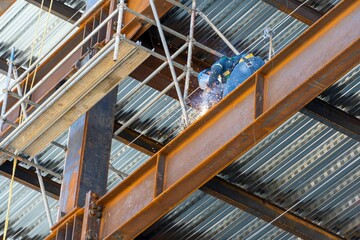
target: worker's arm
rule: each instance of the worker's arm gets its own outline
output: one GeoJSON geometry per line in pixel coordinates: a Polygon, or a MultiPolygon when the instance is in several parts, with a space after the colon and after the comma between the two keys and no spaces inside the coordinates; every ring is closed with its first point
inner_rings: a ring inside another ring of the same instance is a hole
{"type": "Polygon", "coordinates": [[[230,59],[226,57],[222,57],[221,59],[214,63],[211,67],[211,71],[208,84],[209,87],[212,87],[214,83],[217,83],[218,85],[219,81],[218,79],[226,70],[226,62],[230,59]]]}

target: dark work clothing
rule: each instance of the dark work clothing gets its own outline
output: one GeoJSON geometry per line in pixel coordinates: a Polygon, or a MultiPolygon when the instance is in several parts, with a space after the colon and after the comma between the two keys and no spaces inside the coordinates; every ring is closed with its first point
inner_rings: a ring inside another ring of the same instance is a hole
{"type": "Polygon", "coordinates": [[[258,57],[250,57],[252,58],[248,58],[247,64],[245,61],[241,60],[234,68],[231,73],[229,78],[224,86],[223,95],[223,97],[230,93],[232,91],[249,77],[257,70],[266,63],[260,58],[258,57]]]}
{"type": "Polygon", "coordinates": [[[226,82],[230,75],[230,73],[242,57],[245,57],[246,54],[243,54],[235,56],[229,58],[229,57],[224,56],[222,57],[216,62],[211,66],[211,72],[210,74],[208,86],[210,87],[215,83],[226,83],[226,82]]]}

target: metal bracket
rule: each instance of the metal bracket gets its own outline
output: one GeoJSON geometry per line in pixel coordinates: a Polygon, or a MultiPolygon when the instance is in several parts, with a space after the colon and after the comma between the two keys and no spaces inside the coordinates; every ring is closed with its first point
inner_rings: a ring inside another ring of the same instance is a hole
{"type": "Polygon", "coordinates": [[[103,207],[102,206],[97,204],[98,196],[96,193],[89,191],[86,195],[85,208],[83,221],[82,228],[81,239],[94,240],[95,240],[99,239],[100,221],[102,214],[103,207]]]}

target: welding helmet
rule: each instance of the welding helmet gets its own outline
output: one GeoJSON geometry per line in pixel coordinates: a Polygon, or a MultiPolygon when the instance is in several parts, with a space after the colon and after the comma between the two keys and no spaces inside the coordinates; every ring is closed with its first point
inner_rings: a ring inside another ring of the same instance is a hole
{"type": "Polygon", "coordinates": [[[209,79],[210,69],[206,69],[202,71],[201,71],[198,76],[198,79],[199,87],[204,90],[207,88],[207,83],[208,85],[209,79]]]}

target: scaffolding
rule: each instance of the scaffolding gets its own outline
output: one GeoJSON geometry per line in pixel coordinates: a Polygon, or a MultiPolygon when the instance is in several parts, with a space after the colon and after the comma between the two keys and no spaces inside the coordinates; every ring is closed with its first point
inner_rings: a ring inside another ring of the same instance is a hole
{"type": "MultiPolygon", "coordinates": [[[[206,21],[235,54],[240,54],[237,50],[204,14],[196,8],[196,1],[194,0],[191,9],[175,1],[167,0],[172,4],[188,11],[191,16],[189,36],[185,36],[161,24],[157,14],[154,2],[150,0],[154,20],[126,6],[125,2],[121,0],[117,8],[112,12],[53,69],[23,96],[18,92],[19,99],[8,111],[2,110],[1,114],[3,122],[15,127],[0,144],[1,150],[10,156],[28,163],[19,153],[34,157],[51,141],[52,141],[79,116],[87,111],[150,55],[165,62],[128,94],[128,99],[165,67],[169,65],[173,82],[151,100],[114,133],[116,135],[128,127],[157,100],[175,86],[185,125],[189,125],[185,100],[189,96],[188,89],[191,75],[198,76],[191,66],[192,50],[195,46],[220,58],[222,54],[199,43],[194,38],[195,16],[199,15],[206,21]],[[42,87],[54,72],[105,28],[109,28],[109,22],[116,17],[118,18],[115,39],[110,40],[63,85],[42,103],[33,102],[29,98],[35,90],[42,87]],[[121,31],[129,30],[123,24],[125,11],[157,27],[164,48],[165,56],[128,39],[132,37],[121,31]],[[187,42],[171,56],[166,41],[163,30],[187,42]],[[6,119],[19,107],[26,115],[26,120],[19,125],[6,119]],[[188,48],[186,65],[179,64],[173,59],[188,48]],[[62,123],[52,133],[50,128],[65,116],[67,120],[62,123]],[[28,112],[23,103],[30,103],[35,110],[28,112]],[[179,83],[185,76],[185,89],[181,91],[179,83]],[[46,126],[40,118],[44,116],[49,119],[46,126]],[[58,109],[58,113],[54,114],[53,106],[64,106],[58,109]],[[101,63],[102,72],[96,75],[97,67],[101,63]],[[175,72],[175,67],[183,71],[178,77],[175,72]],[[82,91],[78,91],[76,86],[83,86],[82,91]],[[69,102],[69,96],[77,100],[69,102]],[[90,76],[93,82],[87,81],[90,76]],[[22,140],[25,135],[26,141],[22,140]]],[[[280,85],[284,82],[280,76],[294,70],[282,68],[284,62],[299,58],[303,60],[312,56],[306,55],[296,56],[294,50],[305,39],[311,39],[313,46],[321,48],[315,39],[328,37],[323,33],[319,34],[315,31],[309,31],[285,51],[274,57],[271,47],[269,53],[269,60],[272,67],[265,66],[200,120],[186,129],[171,145],[166,147],[154,156],[134,174],[125,179],[125,183],[141,192],[143,186],[137,180],[146,173],[153,179],[155,188],[154,196],[150,196],[137,211],[138,215],[125,214],[121,219],[103,218],[97,227],[102,227],[99,236],[104,237],[119,236],[125,239],[131,239],[157,219],[166,211],[229,164],[238,156],[255,144],[289,116],[300,109],[307,101],[333,82],[344,72],[340,71],[329,79],[323,79],[320,88],[309,88],[310,84],[314,83],[314,76],[319,72],[313,72],[299,78],[297,84],[285,87],[280,85]],[[189,149],[191,144],[197,145],[206,141],[206,135],[195,133],[199,129],[210,132],[216,136],[222,136],[216,128],[223,121],[229,121],[233,127],[238,124],[235,130],[226,127],[227,136],[220,138],[216,146],[210,146],[206,153],[192,152],[192,154],[186,153],[181,148],[189,149]],[[169,177],[162,165],[166,159],[169,168],[180,169],[178,160],[184,157],[197,156],[191,168],[179,171],[178,176],[169,177]],[[264,78],[276,86],[271,91],[284,90],[283,94],[272,99],[266,99],[264,92],[264,78]],[[244,117],[244,122],[239,123],[225,115],[245,115],[237,110],[229,111],[230,106],[234,109],[245,109],[253,115],[244,117]],[[286,100],[294,105],[291,109],[283,102],[286,100]],[[296,95],[306,92],[306,94],[295,101],[296,95]],[[212,166],[211,171],[205,171],[205,166],[212,166]],[[162,180],[159,174],[168,177],[162,180]],[[238,149],[233,152],[224,149],[238,149]],[[185,147],[183,142],[189,137],[185,147]],[[194,174],[198,178],[194,184],[194,174]],[[169,155],[174,151],[178,155],[169,155]],[[164,181],[168,181],[165,189],[164,181]],[[279,116],[271,118],[272,114],[279,116]]],[[[65,224],[80,215],[88,217],[87,213],[91,205],[106,206],[104,213],[109,213],[129,198],[117,188],[99,200],[92,194],[88,194],[87,203],[84,209],[77,209],[54,227],[54,231],[47,239],[53,239],[59,231],[63,231],[65,224]],[[117,204],[111,205],[115,199],[117,204]]],[[[344,49],[357,47],[353,40],[358,36],[350,36],[345,46],[339,46],[333,56],[328,55],[326,60],[336,57],[347,58],[343,55],[344,49]]],[[[349,17],[340,15],[336,12],[324,19],[319,25],[324,28],[334,23],[332,19],[348,21],[349,17]]],[[[351,11],[360,7],[355,3],[344,3],[339,7],[351,11]]],[[[99,8],[100,2],[73,26],[79,25],[89,18],[91,11],[99,8]]],[[[31,72],[30,67],[7,90],[19,85],[27,73],[31,72]]],[[[57,177],[62,178],[57,174],[34,163],[36,167],[57,177]]],[[[325,61],[315,71],[323,71],[329,65],[329,61],[325,61]]],[[[34,65],[46,61],[53,53],[48,53],[34,65]]],[[[348,59],[344,67],[354,66],[354,62],[348,59]]],[[[135,193],[130,197],[143,197],[135,193]]],[[[327,234],[316,228],[319,234],[327,234]]],[[[108,8],[109,1],[102,8],[108,8]]]]}

